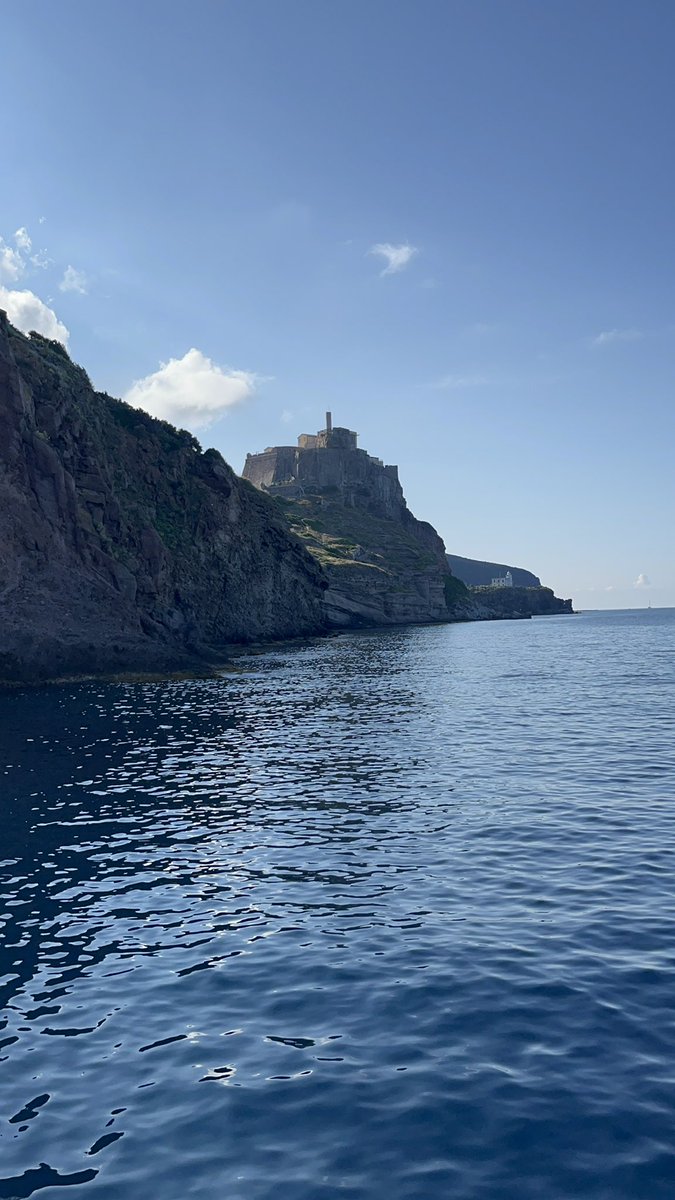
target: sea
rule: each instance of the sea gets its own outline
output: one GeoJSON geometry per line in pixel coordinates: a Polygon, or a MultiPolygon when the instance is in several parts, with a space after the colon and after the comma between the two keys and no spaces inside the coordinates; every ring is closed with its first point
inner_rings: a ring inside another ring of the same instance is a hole
{"type": "Polygon", "coordinates": [[[0,1198],[108,1200],[673,1200],[675,1189],[675,610],[641,610],[356,633],[247,653],[218,679],[64,683],[0,696],[2,983],[0,1043],[0,1198]]]}

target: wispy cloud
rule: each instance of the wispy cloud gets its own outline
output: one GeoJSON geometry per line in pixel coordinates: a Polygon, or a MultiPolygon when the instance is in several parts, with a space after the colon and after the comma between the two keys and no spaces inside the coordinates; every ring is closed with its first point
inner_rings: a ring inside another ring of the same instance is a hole
{"type": "Polygon", "coordinates": [[[13,247],[9,246],[5,242],[0,242],[0,279],[4,279],[13,282],[19,279],[23,270],[23,263],[21,257],[13,247]]]}
{"type": "Polygon", "coordinates": [[[5,309],[11,322],[21,331],[25,333],[35,331],[66,346],[69,339],[69,331],[57,317],[54,311],[30,290],[12,290],[0,284],[0,307],[5,309]]]}
{"type": "Polygon", "coordinates": [[[215,422],[231,408],[244,402],[252,395],[259,377],[250,372],[224,369],[215,364],[199,350],[191,348],[183,357],[161,364],[159,370],[134,383],[123,397],[127,403],[143,409],[151,415],[190,430],[205,428],[215,422]]]}
{"type": "Polygon", "coordinates": [[[607,346],[617,342],[634,342],[640,340],[645,336],[643,332],[634,328],[626,329],[614,329],[601,332],[592,339],[592,345],[599,347],[607,346]]]}
{"type": "Polygon", "coordinates": [[[10,282],[15,282],[20,278],[26,268],[26,257],[31,251],[31,240],[25,228],[21,227],[14,234],[12,239],[13,245],[0,236],[0,281],[4,279],[10,282]]]}
{"type": "Polygon", "coordinates": [[[439,390],[459,390],[487,385],[491,382],[486,376],[478,374],[462,375],[447,374],[435,382],[432,386],[439,390]]]}
{"type": "Polygon", "coordinates": [[[30,263],[35,267],[41,269],[45,269],[53,264],[54,260],[48,256],[45,250],[40,250],[30,256],[30,263]]]}
{"type": "Polygon", "coordinates": [[[28,254],[32,247],[32,241],[25,227],[21,227],[14,233],[14,241],[19,252],[28,254]]]}
{"type": "MultiPolygon", "coordinates": [[[[54,264],[44,249],[34,250],[32,239],[26,227],[21,225],[10,238],[0,237],[0,305],[5,308],[12,323],[24,333],[35,331],[51,339],[57,340],[67,345],[69,338],[69,331],[59,319],[53,309],[31,290],[25,287],[16,288],[11,286],[34,274],[36,269],[44,269],[54,264]]],[[[63,291],[86,291],[86,280],[84,274],[69,266],[65,272],[60,286],[63,291]]],[[[41,217],[39,224],[45,222],[41,217]]]]}
{"type": "Polygon", "coordinates": [[[58,288],[63,292],[75,292],[83,295],[87,293],[88,287],[88,283],[87,278],[84,272],[76,269],[68,264],[58,288]]]}
{"type": "Polygon", "coordinates": [[[647,588],[651,586],[651,582],[648,576],[644,573],[640,573],[634,582],[632,587],[640,589],[643,588],[647,588]]]}
{"type": "Polygon", "coordinates": [[[418,252],[418,248],[407,243],[400,244],[384,243],[377,243],[372,246],[367,253],[384,259],[386,265],[379,275],[384,276],[399,272],[404,269],[418,252]]]}

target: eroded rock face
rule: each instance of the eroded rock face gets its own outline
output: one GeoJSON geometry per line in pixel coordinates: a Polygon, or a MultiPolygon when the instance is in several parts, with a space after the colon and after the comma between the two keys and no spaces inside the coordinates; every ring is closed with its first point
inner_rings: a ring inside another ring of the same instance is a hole
{"type": "Polygon", "coordinates": [[[272,496],[326,573],[330,585],[326,594],[326,616],[332,627],[417,623],[479,618],[484,614],[462,583],[453,578],[446,560],[444,543],[432,526],[415,518],[407,506],[395,466],[389,466],[357,446],[357,433],[341,427],[334,429],[329,425],[316,435],[301,435],[296,446],[271,447],[259,454],[248,455],[243,476],[272,496]]]}
{"type": "Polygon", "coordinates": [[[327,585],[320,567],[288,529],[272,501],[238,478],[216,451],[202,452],[193,437],[92,389],[85,372],[73,364],[62,346],[34,334],[25,338],[0,314],[0,679],[28,679],[99,670],[163,670],[219,656],[227,643],[315,634],[324,628],[323,594],[327,585]]]}

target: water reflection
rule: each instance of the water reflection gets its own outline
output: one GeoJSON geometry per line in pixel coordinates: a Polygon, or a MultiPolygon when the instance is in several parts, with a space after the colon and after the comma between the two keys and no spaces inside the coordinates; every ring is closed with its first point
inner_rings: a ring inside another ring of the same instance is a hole
{"type": "Polygon", "coordinates": [[[111,1196],[270,1198],[282,1186],[286,1196],[378,1195],[385,1179],[391,1196],[533,1197],[548,1194],[614,1197],[669,1195],[673,1162],[649,1147],[666,1134],[672,1114],[667,1082],[675,1032],[670,1010],[673,837],[664,808],[675,774],[672,727],[662,696],[675,682],[661,636],[553,619],[535,624],[417,629],[360,635],[251,657],[224,680],[53,688],[0,698],[4,811],[2,860],[4,1012],[0,1045],[6,1100],[0,1196],[22,1196],[70,1184],[111,1196]],[[612,1171],[614,1138],[626,1127],[627,1189],[612,1171]],[[147,1150],[161,1128],[162,1160],[147,1150]]]}

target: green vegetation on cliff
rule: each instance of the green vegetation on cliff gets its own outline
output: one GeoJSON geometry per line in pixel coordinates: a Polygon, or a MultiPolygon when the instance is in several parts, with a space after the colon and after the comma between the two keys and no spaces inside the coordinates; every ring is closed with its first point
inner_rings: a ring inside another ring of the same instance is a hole
{"type": "Polygon", "coordinates": [[[436,566],[436,555],[421,545],[413,530],[353,506],[348,507],[335,500],[328,500],[324,497],[306,497],[296,500],[276,499],[290,522],[295,534],[301,538],[316,558],[326,566],[336,566],[366,563],[374,568],[390,572],[399,568],[425,569],[436,566]]]}
{"type": "Polygon", "coordinates": [[[471,615],[472,604],[468,589],[448,572],[441,540],[431,526],[416,520],[404,505],[396,516],[386,517],[368,511],[366,496],[363,507],[343,503],[339,491],[323,489],[295,499],[277,497],[276,502],[286,517],[294,534],[299,537],[326,572],[329,584],[326,600],[328,619],[335,625],[381,624],[464,619],[471,615]]]}

